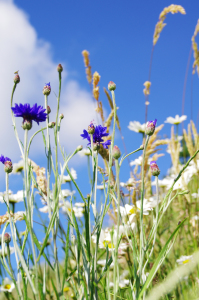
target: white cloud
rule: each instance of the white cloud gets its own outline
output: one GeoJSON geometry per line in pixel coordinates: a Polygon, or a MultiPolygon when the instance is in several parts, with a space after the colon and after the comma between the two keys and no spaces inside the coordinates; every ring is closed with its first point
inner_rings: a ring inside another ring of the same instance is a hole
{"type": "MultiPolygon", "coordinates": [[[[58,93],[58,74],[56,70],[58,62],[53,61],[51,45],[46,41],[38,39],[37,33],[29,21],[27,14],[16,6],[11,0],[0,0],[0,39],[1,43],[0,52],[0,99],[1,103],[0,118],[0,138],[1,142],[0,153],[11,158],[13,162],[18,161],[20,156],[12,125],[10,110],[10,98],[13,85],[14,71],[19,70],[21,81],[17,86],[13,103],[29,103],[33,104],[36,102],[40,105],[44,105],[44,97],[42,93],[43,86],[47,82],[51,82],[52,91],[49,97],[49,102],[52,112],[50,116],[50,121],[54,121],[57,101],[53,92],[58,93]]],[[[67,151],[71,151],[78,145],[82,143],[82,139],[80,135],[85,127],[86,128],[91,120],[95,118],[94,105],[90,94],[81,88],[76,81],[72,81],[68,79],[67,71],[64,68],[63,77],[62,90],[60,108],[60,113],[63,113],[65,117],[63,120],[61,130],[61,142],[65,147],[67,151]]],[[[44,154],[44,150],[42,146],[42,136],[34,138],[31,154],[33,159],[38,155],[44,154]]],[[[23,119],[17,120],[17,127],[21,138],[23,141],[23,131],[20,126],[23,119]]],[[[39,127],[35,122],[33,128],[28,135],[32,135],[39,127]]],[[[0,175],[4,169],[0,168],[0,175]]]]}

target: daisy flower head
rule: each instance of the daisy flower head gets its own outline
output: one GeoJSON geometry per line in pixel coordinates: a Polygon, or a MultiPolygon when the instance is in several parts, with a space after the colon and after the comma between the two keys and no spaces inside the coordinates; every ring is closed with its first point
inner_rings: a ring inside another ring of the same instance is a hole
{"type": "Polygon", "coordinates": [[[47,113],[45,113],[46,110],[42,107],[44,106],[38,106],[36,102],[31,108],[30,105],[31,104],[25,103],[27,104],[22,104],[20,103],[19,105],[17,104],[14,105],[16,106],[11,108],[16,118],[17,117],[21,117],[23,118],[22,127],[24,129],[30,130],[32,127],[32,121],[35,121],[39,126],[39,122],[41,122],[45,121],[47,117],[47,113]]]}
{"type": "Polygon", "coordinates": [[[174,118],[172,117],[168,117],[165,121],[165,123],[169,123],[172,124],[177,125],[181,123],[187,119],[187,116],[186,115],[182,115],[181,117],[178,115],[177,114],[174,118]]]}
{"type": "Polygon", "coordinates": [[[0,287],[0,291],[4,292],[8,292],[11,293],[15,287],[14,283],[8,278],[6,277],[3,282],[3,283],[0,287]]]}
{"type": "MultiPolygon", "coordinates": [[[[104,142],[103,137],[105,137],[109,135],[106,131],[107,129],[107,127],[104,127],[100,125],[94,127],[95,129],[93,135],[93,143],[96,144],[102,144],[105,149],[108,149],[108,147],[111,143],[111,140],[108,140],[104,142]]],[[[87,145],[91,146],[91,141],[89,133],[84,128],[83,133],[83,134],[79,135],[83,137],[83,139],[87,139],[89,143],[87,145]]],[[[93,127],[94,126],[92,122],[92,129],[93,127]]],[[[91,127],[91,124],[88,126],[91,127]]]]}

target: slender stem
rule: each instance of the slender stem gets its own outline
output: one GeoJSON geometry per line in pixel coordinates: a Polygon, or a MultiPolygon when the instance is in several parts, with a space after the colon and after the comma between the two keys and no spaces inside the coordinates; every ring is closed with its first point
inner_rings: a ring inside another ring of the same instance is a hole
{"type": "MultiPolygon", "coordinates": [[[[12,123],[13,121],[14,130],[17,141],[21,152],[23,159],[24,157],[24,155],[21,143],[19,139],[18,132],[17,132],[15,120],[14,115],[12,109],[11,109],[12,123]]],[[[11,96],[11,107],[13,106],[13,98],[16,87],[17,84],[15,82],[14,84],[11,96]]]]}
{"type": "MultiPolygon", "coordinates": [[[[98,165],[98,151],[97,153],[96,158],[95,162],[96,160],[95,169],[95,183],[94,200],[94,210],[95,222],[97,219],[97,212],[96,201],[97,203],[96,199],[97,185],[97,181],[98,165]]],[[[98,246],[98,242],[96,242],[95,249],[95,254],[94,265],[94,269],[95,285],[96,283],[95,288],[95,300],[99,299],[98,298],[97,291],[97,258],[98,246]]]]}
{"type": "Polygon", "coordinates": [[[153,253],[156,239],[157,231],[158,224],[159,212],[159,191],[158,180],[158,176],[155,176],[156,188],[156,217],[155,221],[154,236],[152,247],[149,255],[145,264],[143,268],[143,274],[144,272],[144,271],[146,267],[149,260],[153,253]]]}
{"type": "Polygon", "coordinates": [[[32,215],[31,210],[32,212],[32,207],[30,192],[29,172],[28,159],[27,147],[28,141],[28,131],[29,130],[25,129],[24,134],[24,175],[25,187],[27,203],[28,219],[28,220],[30,224],[30,234],[32,247],[34,263],[35,267],[36,283],[36,295],[35,293],[36,299],[40,300],[39,299],[39,297],[38,290],[39,292],[38,273],[37,264],[36,253],[34,244],[33,233],[32,229],[33,229],[32,215]]]}
{"type": "Polygon", "coordinates": [[[141,146],[141,147],[132,152],[128,154],[123,158],[121,160],[119,165],[120,165],[121,168],[121,165],[124,160],[124,159],[133,154],[141,150],[143,150],[143,146],[141,146]]]}
{"type": "MultiPolygon", "coordinates": [[[[61,72],[59,72],[59,91],[57,101],[57,106],[55,130],[55,182],[54,195],[55,203],[58,196],[58,180],[59,176],[58,171],[58,123],[59,109],[61,90],[61,72]]],[[[58,291],[60,295],[62,294],[61,283],[60,278],[59,265],[57,249],[56,243],[56,239],[58,228],[58,220],[59,216],[57,214],[55,221],[55,230],[53,236],[54,251],[55,261],[55,267],[56,279],[58,291]]]]}
{"type": "Polygon", "coordinates": [[[144,192],[144,170],[145,158],[146,150],[149,139],[149,135],[148,134],[145,143],[143,152],[142,167],[142,178],[141,195],[141,203],[140,220],[140,266],[139,268],[140,282],[142,282],[142,268],[144,256],[144,240],[143,223],[143,210],[144,192]]]}
{"type": "MultiPolygon", "coordinates": [[[[16,244],[16,236],[14,231],[14,227],[12,222],[13,222],[11,218],[9,204],[9,175],[10,174],[6,173],[6,198],[8,213],[9,217],[9,221],[11,230],[11,233],[13,240],[15,255],[16,262],[17,264],[17,269],[19,266],[19,262],[17,252],[17,250],[15,246],[16,244]]],[[[20,299],[22,298],[22,294],[20,284],[20,275],[18,271],[17,275],[18,279],[17,281],[19,294],[20,294],[20,299]]]]}
{"type": "Polygon", "coordinates": [[[90,134],[91,145],[92,159],[92,169],[94,172],[94,156],[93,143],[93,134],[90,134]]]}
{"type": "Polygon", "coordinates": [[[116,238],[115,253],[114,270],[114,300],[116,300],[116,292],[118,287],[119,277],[117,270],[118,270],[117,266],[118,250],[119,233],[120,219],[120,187],[119,176],[120,168],[119,164],[118,159],[115,160],[116,170],[116,175],[117,193],[117,233],[116,238]],[[117,272],[117,277],[116,275],[117,272]],[[117,281],[117,285],[116,283],[117,281]]]}
{"type": "Polygon", "coordinates": [[[11,276],[15,286],[19,299],[21,298],[21,296],[19,292],[17,284],[15,279],[15,275],[11,264],[10,255],[10,248],[8,242],[7,245],[7,254],[8,264],[10,268],[11,276]]]}

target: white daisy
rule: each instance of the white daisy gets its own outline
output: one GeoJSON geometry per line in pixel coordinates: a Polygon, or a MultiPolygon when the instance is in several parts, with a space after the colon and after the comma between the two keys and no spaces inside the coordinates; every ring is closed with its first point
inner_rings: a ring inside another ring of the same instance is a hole
{"type": "Polygon", "coordinates": [[[171,117],[168,117],[165,122],[166,123],[174,124],[177,125],[181,123],[187,119],[187,116],[186,115],[182,115],[180,118],[179,115],[176,115],[175,118],[171,117]]]}
{"type": "Polygon", "coordinates": [[[145,123],[143,124],[139,123],[141,122],[135,121],[130,121],[128,128],[133,131],[136,132],[145,133],[145,127],[146,127],[145,123]]]}
{"type": "Polygon", "coordinates": [[[6,277],[3,282],[2,286],[0,286],[0,291],[4,292],[8,292],[11,293],[15,287],[14,283],[10,279],[6,277]]]}
{"type": "Polygon", "coordinates": [[[181,265],[181,264],[185,264],[189,262],[192,258],[192,255],[188,256],[182,256],[178,259],[176,261],[177,263],[181,265]]]}

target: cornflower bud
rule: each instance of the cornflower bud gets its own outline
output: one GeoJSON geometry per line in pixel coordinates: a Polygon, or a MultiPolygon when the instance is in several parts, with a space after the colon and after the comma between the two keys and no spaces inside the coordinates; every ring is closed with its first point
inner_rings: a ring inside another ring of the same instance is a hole
{"type": "Polygon", "coordinates": [[[4,241],[7,245],[8,244],[11,242],[11,237],[9,233],[5,233],[4,236],[4,241]]]}
{"type": "Polygon", "coordinates": [[[81,151],[83,148],[82,144],[81,146],[80,144],[76,149],[77,151],[81,151]]]}
{"type": "Polygon", "coordinates": [[[50,122],[48,125],[49,128],[54,128],[55,126],[55,122],[50,122]]]}
{"type": "Polygon", "coordinates": [[[94,151],[98,151],[100,148],[100,144],[101,143],[98,142],[94,143],[93,148],[94,151]]]}
{"type": "Polygon", "coordinates": [[[50,106],[47,106],[47,114],[50,114],[51,113],[51,109],[50,106]]]}
{"type": "Polygon", "coordinates": [[[25,131],[25,129],[30,130],[32,127],[32,120],[24,119],[22,123],[22,127],[25,131]]]}
{"type": "Polygon", "coordinates": [[[93,123],[91,122],[89,126],[88,127],[88,133],[90,134],[94,134],[95,130],[95,127],[93,123]]]}
{"type": "Polygon", "coordinates": [[[62,119],[64,118],[64,115],[62,114],[60,114],[59,118],[62,119]]]}
{"type": "Polygon", "coordinates": [[[50,94],[51,90],[50,82],[48,83],[46,83],[43,89],[43,94],[48,96],[50,94]]]}
{"type": "Polygon", "coordinates": [[[157,166],[156,161],[151,161],[150,164],[151,172],[153,176],[157,176],[161,173],[160,172],[158,165],[157,166]]]}
{"type": "Polygon", "coordinates": [[[11,173],[13,169],[13,166],[11,161],[5,161],[4,166],[4,171],[7,173],[11,173]]]}
{"type": "Polygon", "coordinates": [[[113,148],[112,154],[115,159],[119,159],[121,155],[121,152],[118,146],[115,145],[113,148]]]}
{"type": "Polygon", "coordinates": [[[14,83],[17,84],[20,82],[20,77],[17,73],[14,77],[14,83]]]}
{"type": "Polygon", "coordinates": [[[60,64],[58,64],[57,69],[57,70],[60,74],[63,70],[63,66],[60,64]]]}
{"type": "Polygon", "coordinates": [[[108,88],[110,91],[114,91],[116,88],[116,84],[112,81],[110,81],[108,85],[108,88]]]}
{"type": "Polygon", "coordinates": [[[145,133],[150,136],[153,135],[154,131],[155,131],[155,127],[157,122],[157,119],[153,120],[155,121],[148,121],[146,124],[146,128],[145,133]]]}

